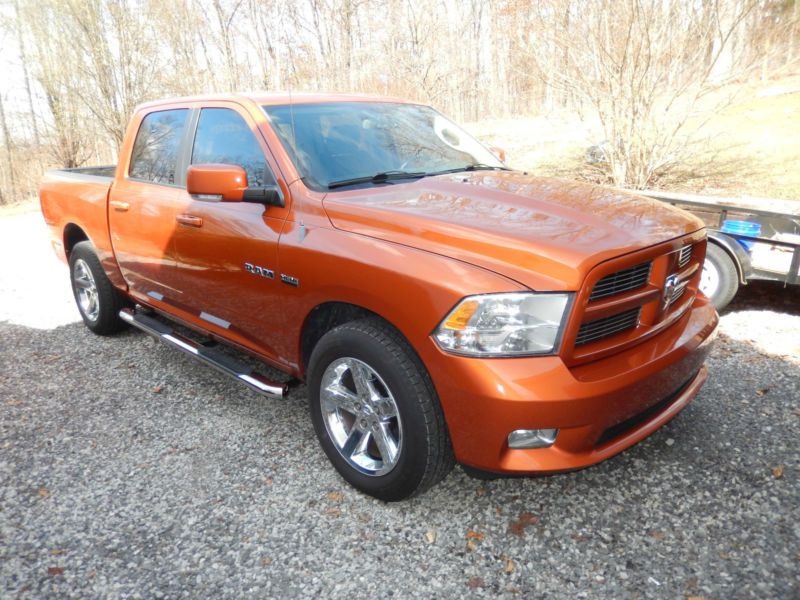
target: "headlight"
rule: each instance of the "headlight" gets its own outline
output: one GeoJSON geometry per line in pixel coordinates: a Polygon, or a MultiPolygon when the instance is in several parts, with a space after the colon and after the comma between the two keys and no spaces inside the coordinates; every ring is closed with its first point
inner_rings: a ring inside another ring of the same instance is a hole
{"type": "Polygon", "coordinates": [[[551,354],[557,350],[564,319],[571,295],[566,293],[502,293],[466,297],[460,302],[441,323],[433,335],[442,349],[456,353],[474,356],[494,357],[551,354]]]}

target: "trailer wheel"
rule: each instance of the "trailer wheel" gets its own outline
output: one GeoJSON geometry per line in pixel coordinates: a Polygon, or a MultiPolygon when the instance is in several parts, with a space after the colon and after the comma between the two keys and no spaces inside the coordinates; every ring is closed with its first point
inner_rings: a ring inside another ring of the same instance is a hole
{"type": "Polygon", "coordinates": [[[719,312],[727,306],[737,293],[739,284],[738,273],[734,262],[724,250],[716,245],[709,243],[701,277],[700,289],[712,302],[719,312]]]}

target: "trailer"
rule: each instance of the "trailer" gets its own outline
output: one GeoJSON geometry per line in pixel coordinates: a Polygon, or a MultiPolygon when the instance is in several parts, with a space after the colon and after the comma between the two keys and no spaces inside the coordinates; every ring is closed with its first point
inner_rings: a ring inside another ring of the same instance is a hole
{"type": "Polygon", "coordinates": [[[740,286],[755,280],[767,280],[781,282],[786,286],[800,284],[800,201],[759,198],[725,198],[647,190],[639,193],[689,211],[703,220],[708,228],[708,246],[702,274],[701,289],[713,302],[719,311],[725,308],[735,296],[740,286]]]}

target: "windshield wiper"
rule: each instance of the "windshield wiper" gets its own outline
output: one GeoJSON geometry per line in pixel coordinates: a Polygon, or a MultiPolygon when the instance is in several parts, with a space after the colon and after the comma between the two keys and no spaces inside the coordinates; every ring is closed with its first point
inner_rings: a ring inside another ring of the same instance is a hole
{"type": "Polygon", "coordinates": [[[510,171],[510,168],[499,166],[494,166],[483,163],[472,163],[464,166],[440,171],[434,173],[430,173],[427,175],[439,175],[467,171],[490,170],[497,170],[510,171]]]}
{"type": "Polygon", "coordinates": [[[395,170],[391,171],[380,172],[375,175],[335,181],[328,184],[328,189],[333,189],[341,187],[363,183],[383,183],[394,180],[421,178],[428,174],[424,172],[412,172],[395,170]]]}

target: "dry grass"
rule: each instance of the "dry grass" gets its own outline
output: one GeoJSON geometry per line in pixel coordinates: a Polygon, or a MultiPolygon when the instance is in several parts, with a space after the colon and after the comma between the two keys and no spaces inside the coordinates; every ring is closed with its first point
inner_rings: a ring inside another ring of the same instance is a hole
{"type": "Polygon", "coordinates": [[[0,217],[7,217],[28,214],[34,212],[38,212],[40,208],[38,198],[34,196],[32,196],[26,200],[6,205],[0,205],[0,217]]]}
{"type": "MultiPolygon", "coordinates": [[[[659,188],[715,195],[773,197],[800,201],[800,76],[785,79],[756,91],[711,117],[702,129],[702,135],[694,136],[695,160],[676,169],[668,177],[658,183],[659,188]]],[[[467,128],[480,139],[506,149],[510,166],[538,174],[575,179],[598,180],[598,174],[585,160],[586,148],[603,140],[597,124],[581,120],[570,114],[554,114],[535,118],[489,120],[470,124],[467,128]]]]}

